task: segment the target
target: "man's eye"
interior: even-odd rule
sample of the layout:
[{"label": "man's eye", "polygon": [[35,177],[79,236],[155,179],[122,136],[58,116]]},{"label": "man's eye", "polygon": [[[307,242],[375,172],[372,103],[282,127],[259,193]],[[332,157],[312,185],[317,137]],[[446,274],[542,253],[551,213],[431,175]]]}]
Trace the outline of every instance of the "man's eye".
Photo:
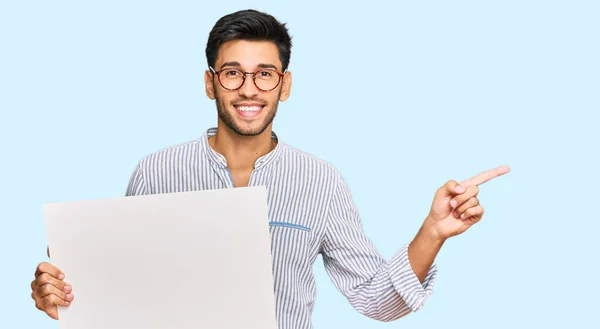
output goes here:
[{"label": "man's eye", "polygon": [[258,74],[259,77],[263,77],[265,78],[272,77],[273,75],[273,73],[269,71],[259,71]]},{"label": "man's eye", "polygon": [[233,70],[229,70],[225,72],[225,75],[229,77],[234,77],[241,76],[241,73],[239,71]]}]

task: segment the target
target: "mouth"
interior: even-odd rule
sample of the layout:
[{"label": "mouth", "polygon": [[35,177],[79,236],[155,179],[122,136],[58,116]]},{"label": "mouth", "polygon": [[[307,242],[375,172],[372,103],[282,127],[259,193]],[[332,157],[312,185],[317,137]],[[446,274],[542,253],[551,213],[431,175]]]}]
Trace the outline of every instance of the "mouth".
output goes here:
[{"label": "mouth", "polygon": [[234,105],[234,106],[240,116],[247,117],[245,118],[258,116],[262,111],[264,109],[265,105],[257,103],[242,103]]}]

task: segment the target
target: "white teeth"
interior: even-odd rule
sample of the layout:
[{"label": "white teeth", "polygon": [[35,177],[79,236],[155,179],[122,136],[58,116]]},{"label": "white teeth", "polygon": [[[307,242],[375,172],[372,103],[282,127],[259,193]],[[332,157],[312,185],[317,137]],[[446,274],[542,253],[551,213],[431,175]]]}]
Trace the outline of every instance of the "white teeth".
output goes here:
[{"label": "white teeth", "polygon": [[255,112],[261,109],[261,107],[257,106],[241,106],[237,107],[237,109],[243,112]]}]

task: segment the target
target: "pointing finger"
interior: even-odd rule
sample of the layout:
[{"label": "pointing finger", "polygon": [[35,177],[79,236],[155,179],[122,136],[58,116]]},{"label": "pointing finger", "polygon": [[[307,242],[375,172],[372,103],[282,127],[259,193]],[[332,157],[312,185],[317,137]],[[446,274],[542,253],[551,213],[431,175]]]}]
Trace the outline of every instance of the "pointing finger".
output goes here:
[{"label": "pointing finger", "polygon": [[510,171],[510,166],[502,166],[489,170],[488,170],[461,182],[461,185],[468,187],[471,186],[475,186],[480,185],[494,178],[505,174]]}]

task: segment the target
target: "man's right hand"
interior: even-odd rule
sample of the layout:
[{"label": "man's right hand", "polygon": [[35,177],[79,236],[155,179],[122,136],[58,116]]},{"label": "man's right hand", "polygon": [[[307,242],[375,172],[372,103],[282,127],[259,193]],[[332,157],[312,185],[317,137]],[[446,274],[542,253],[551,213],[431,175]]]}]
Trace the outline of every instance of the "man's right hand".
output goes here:
[{"label": "man's right hand", "polygon": [[43,262],[38,265],[35,274],[35,279],[31,282],[32,296],[38,309],[45,312],[53,319],[58,320],[58,313],[57,306],[69,306],[73,299],[72,288],[69,284],[63,281],[65,275],[57,268],[49,263]]}]

